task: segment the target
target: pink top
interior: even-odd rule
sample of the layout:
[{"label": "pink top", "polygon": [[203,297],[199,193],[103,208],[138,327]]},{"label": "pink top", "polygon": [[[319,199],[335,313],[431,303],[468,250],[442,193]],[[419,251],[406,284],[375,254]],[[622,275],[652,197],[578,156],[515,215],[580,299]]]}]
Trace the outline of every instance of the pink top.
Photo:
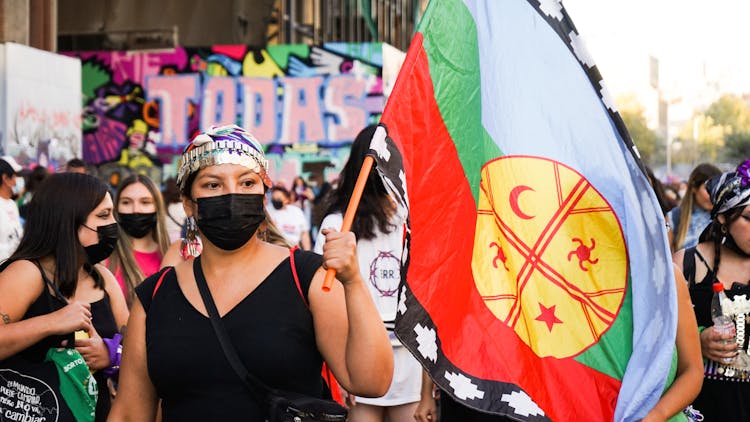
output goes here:
[{"label": "pink top", "polygon": [[[157,272],[160,268],[162,258],[162,254],[158,250],[153,252],[142,252],[135,250],[133,250],[135,260],[145,277],[147,277]],[[114,273],[114,275],[118,282],[126,299],[128,296],[127,291],[120,267],[118,267]]]}]

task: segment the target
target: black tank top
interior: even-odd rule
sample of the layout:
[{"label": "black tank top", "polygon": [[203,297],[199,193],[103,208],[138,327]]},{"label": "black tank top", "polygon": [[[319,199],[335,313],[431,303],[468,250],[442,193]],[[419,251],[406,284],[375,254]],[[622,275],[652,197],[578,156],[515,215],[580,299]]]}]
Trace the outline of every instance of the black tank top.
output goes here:
[{"label": "black tank top", "polygon": [[[196,310],[187,300],[179,287],[174,270],[170,267],[151,276],[136,288],[136,293],[146,312],[146,348],[149,375],[161,399],[164,420],[263,420],[265,404],[256,403],[226,359],[208,318]],[[294,281],[289,258],[285,258],[259,286],[223,317],[222,321],[241,360],[248,370],[271,387],[323,398],[331,396],[321,377],[322,358],[316,346],[312,316],[301,298]],[[322,262],[320,255],[297,250],[294,256],[302,290],[306,297],[312,277]],[[153,297],[153,291],[163,271],[167,272]]]},{"label": "black tank top", "polygon": [[[97,301],[90,303],[91,307],[92,321],[94,327],[98,334],[103,338],[113,338],[115,334],[119,332],[112,309],[110,298],[106,290],[104,290],[104,297]],[[101,280],[102,278],[101,274],[94,268],[90,274],[96,279]],[[97,285],[101,282],[97,281]],[[102,281],[100,285],[104,285]]]},{"label": "black tank top", "polygon": [[[24,320],[52,313],[66,306],[67,302],[52,281],[48,279],[38,262],[32,261],[40,271],[44,285],[43,291],[40,295],[29,307],[21,319]],[[44,338],[21,352],[16,356],[32,362],[40,362],[44,361],[48,350],[53,347],[59,347],[63,341],[71,337],[70,335],[53,335]],[[6,262],[2,269],[11,263]],[[50,293],[50,288],[54,293]]]},{"label": "black tank top", "polygon": [[[104,297],[97,301],[90,303],[91,307],[92,321],[94,327],[101,338],[113,338],[115,334],[119,332],[112,310],[110,298],[106,290],[104,290]],[[107,378],[102,371],[98,371],[93,373],[98,385],[98,397],[95,418],[96,422],[105,422],[111,408],[111,400],[107,383]],[[101,275],[94,267],[90,273],[92,277],[97,279],[97,285],[103,285]]]},{"label": "black tank top", "polygon": [[[713,293],[712,286],[717,280],[715,273],[705,261],[702,255],[697,251],[695,247],[685,249],[683,260],[683,274],[688,282],[689,291],[698,326],[708,327],[713,325],[711,314],[711,301],[713,297]],[[750,298],[750,285],[734,282],[729,290],[724,292],[730,300],[738,295],[746,295]],[[696,257],[705,265],[708,270],[706,275],[700,282],[696,282],[695,278],[696,270]]]},{"label": "black tank top", "polygon": [[[703,414],[705,421],[737,422],[750,420],[750,382],[745,378],[726,378],[719,371],[721,364],[704,358],[704,380],[700,393],[693,402],[693,406]],[[694,246],[685,250],[683,261],[683,273],[689,284],[689,290],[698,326],[708,327],[713,325],[710,308],[713,295],[712,285],[718,278]],[[730,289],[725,291],[728,298],[732,300],[735,296],[744,294],[750,296],[750,286],[735,282]],[[697,257],[708,269],[707,275],[698,283],[695,279]],[[742,349],[747,350],[748,339],[747,335]],[[745,333],[749,332],[750,324],[746,324]]]},{"label": "black tank top", "polygon": [[[40,272],[45,285],[41,294],[29,307],[22,318],[24,320],[52,313],[66,306],[67,302],[57,287],[46,275],[37,261],[31,261],[36,265]],[[98,334],[104,338],[112,338],[118,331],[108,294],[104,289],[104,298],[91,303],[92,322]],[[11,366],[15,359],[20,359],[24,361],[40,363],[44,361],[49,348],[61,347],[61,343],[66,339],[70,342],[74,341],[72,333],[64,335],[55,335],[46,337],[7,360]],[[93,374],[98,384],[98,398],[96,412],[96,421],[105,421],[111,406],[111,402],[105,376],[100,371]],[[97,280],[97,285],[102,285],[102,276],[94,267],[89,274]],[[0,272],[11,263],[6,261],[0,268]],[[50,288],[54,293],[50,293]]]}]

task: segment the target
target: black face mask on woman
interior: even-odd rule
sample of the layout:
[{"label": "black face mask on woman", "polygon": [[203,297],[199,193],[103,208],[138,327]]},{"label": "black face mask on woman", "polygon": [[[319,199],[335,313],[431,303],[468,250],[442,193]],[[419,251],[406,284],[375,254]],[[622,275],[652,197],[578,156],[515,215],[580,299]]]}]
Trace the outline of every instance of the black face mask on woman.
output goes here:
[{"label": "black face mask on woman", "polygon": [[196,223],[202,234],[213,244],[223,250],[231,251],[239,248],[248,242],[265,218],[263,203],[264,194],[227,194],[219,196],[199,198],[196,200],[198,207]]},{"label": "black face mask on woman", "polygon": [[90,230],[97,232],[98,238],[98,243],[84,247],[89,263],[93,265],[109,257],[115,248],[118,240],[118,224],[116,223],[99,226],[95,230],[85,225],[82,225]]},{"label": "black face mask on woman", "polygon": [[155,212],[153,213],[119,213],[119,223],[125,232],[131,237],[140,239],[147,235],[156,225],[157,217]]}]

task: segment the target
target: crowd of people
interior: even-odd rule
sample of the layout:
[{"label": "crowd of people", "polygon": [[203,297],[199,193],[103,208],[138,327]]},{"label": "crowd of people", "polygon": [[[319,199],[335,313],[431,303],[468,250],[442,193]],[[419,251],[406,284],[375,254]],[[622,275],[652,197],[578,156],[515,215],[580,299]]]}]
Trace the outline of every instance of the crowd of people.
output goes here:
[{"label": "crowd of people", "polygon": [[[329,403],[336,398],[348,411],[348,421],[368,421],[506,420],[470,410],[437,389],[427,373],[394,334],[406,216],[372,170],[350,232],[341,232],[343,217],[376,127],[365,128],[354,141],[349,159],[335,185],[296,177],[289,186],[272,182],[262,146],[244,129],[232,125],[208,128],[192,139],[181,157],[177,177],[161,183],[142,175],[128,176],[114,189],[87,173],[85,163],[72,160],[63,172],[51,173],[41,167],[25,171],[11,156],[0,159],[0,367],[41,378],[59,376],[56,368],[87,368],[51,385],[77,385],[75,397],[61,391],[60,420],[237,420],[263,420],[276,411],[269,394],[292,400],[299,394]],[[727,173],[706,162],[695,167],[685,184],[682,197],[665,195],[670,190],[652,176],[653,186],[667,221],[678,295],[676,371],[661,399],[644,420],[663,421],[677,415],[701,413],[706,421],[742,421],[750,419],[750,360],[746,336],[750,286],[750,160]],[[718,282],[728,298],[726,311],[735,326],[730,332],[714,329],[710,302]],[[326,270],[335,270],[338,281],[327,294],[321,288]],[[389,271],[371,271],[376,263]],[[337,407],[326,409],[336,418]]]}]

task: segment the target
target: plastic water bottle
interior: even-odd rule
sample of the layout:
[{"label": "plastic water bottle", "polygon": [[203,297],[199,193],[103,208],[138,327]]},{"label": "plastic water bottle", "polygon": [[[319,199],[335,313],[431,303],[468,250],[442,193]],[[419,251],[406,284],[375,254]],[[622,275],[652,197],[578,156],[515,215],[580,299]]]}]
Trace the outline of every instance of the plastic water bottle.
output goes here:
[{"label": "plastic water bottle", "polygon": [[721,282],[717,282],[713,284],[713,290],[714,292],[711,304],[711,314],[714,325],[714,330],[723,335],[734,335],[734,324],[730,316],[723,314],[721,305],[722,301],[726,299],[726,296],[724,292],[724,288]]}]

